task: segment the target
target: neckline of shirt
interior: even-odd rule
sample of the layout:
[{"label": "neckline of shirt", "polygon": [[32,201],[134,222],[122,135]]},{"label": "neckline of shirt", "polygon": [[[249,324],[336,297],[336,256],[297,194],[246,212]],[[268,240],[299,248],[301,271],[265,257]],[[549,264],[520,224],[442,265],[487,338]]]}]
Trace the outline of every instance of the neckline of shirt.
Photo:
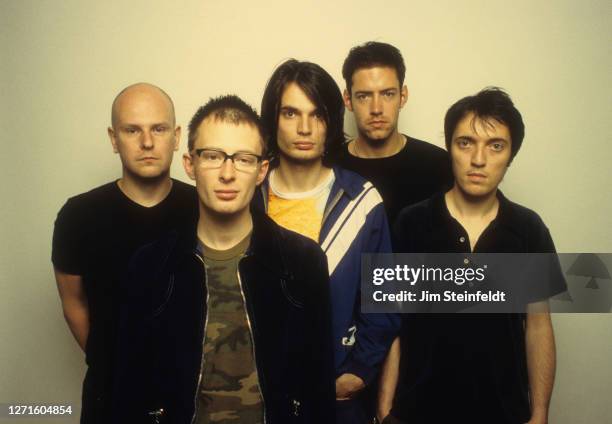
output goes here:
[{"label": "neckline of shirt", "polygon": [[226,250],[222,250],[214,249],[206,245],[198,238],[198,249],[204,258],[218,261],[229,260],[240,256],[244,254],[248,248],[251,238],[252,232],[249,232],[246,237],[239,242],[234,246]]},{"label": "neckline of shirt", "polygon": [[331,186],[335,180],[335,176],[333,170],[329,173],[328,177],[317,186],[310,190],[303,192],[284,192],[280,190],[275,186],[274,179],[276,174],[274,169],[270,171],[269,182],[269,187],[271,192],[276,196],[280,198],[292,200],[309,198],[318,196]]}]

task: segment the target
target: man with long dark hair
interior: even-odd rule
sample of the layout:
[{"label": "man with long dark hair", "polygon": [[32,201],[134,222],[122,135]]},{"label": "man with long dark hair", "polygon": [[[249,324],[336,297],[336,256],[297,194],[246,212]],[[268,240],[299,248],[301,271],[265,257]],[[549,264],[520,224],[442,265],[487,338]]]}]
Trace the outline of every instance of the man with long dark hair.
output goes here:
[{"label": "man with long dark hair", "polygon": [[368,421],[358,398],[364,387],[374,379],[398,328],[399,317],[391,314],[365,314],[360,312],[361,253],[390,252],[390,240],[387,220],[381,198],[372,184],[356,174],[333,165],[336,155],[344,140],[343,131],[344,104],[339,88],[331,76],[315,63],[288,60],[277,68],[268,82],[262,101],[262,120],[269,136],[269,146],[273,156],[272,169],[256,200],[278,224],[316,240],[327,255],[330,279],[336,375],[337,419],[339,423],[358,423]]}]

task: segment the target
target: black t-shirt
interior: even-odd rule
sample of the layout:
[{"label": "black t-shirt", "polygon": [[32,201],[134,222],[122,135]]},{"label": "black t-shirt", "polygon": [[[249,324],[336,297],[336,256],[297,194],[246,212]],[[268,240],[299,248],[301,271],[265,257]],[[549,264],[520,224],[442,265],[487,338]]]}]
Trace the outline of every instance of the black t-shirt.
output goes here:
[{"label": "black t-shirt", "polygon": [[453,181],[449,158],[446,151],[437,146],[405,135],[407,142],[401,151],[391,157],[366,159],[351,155],[348,151],[348,143],[344,145],[338,157],[338,165],[357,173],[373,183],[383,199],[389,222],[393,224],[400,211],[405,207],[429,198],[436,192],[450,188]]},{"label": "black t-shirt", "polygon": [[[524,423],[530,419],[528,378],[525,343],[525,314],[410,314],[402,315],[400,377],[391,415],[411,423],[469,422],[474,423]],[[471,252],[467,231],[449,214],[442,192],[430,198],[402,211],[397,220],[393,233],[398,252],[418,253]],[[555,248],[548,229],[536,213],[508,200],[498,190],[499,208],[497,216],[484,231],[475,245],[474,253],[554,253]],[[560,267],[552,284],[546,285],[548,293],[542,293],[542,298],[551,297],[566,289]]]},{"label": "black t-shirt", "polygon": [[194,227],[198,216],[198,203],[196,189],[192,186],[173,179],[172,189],[163,201],[152,207],[144,207],[132,201],[119,188],[116,181],[104,185],[69,199],[59,212],[55,223],[52,248],[52,260],[54,267],[63,272],[82,276],[85,292],[88,298],[90,326],[86,350],[86,360],[99,391],[104,391],[109,388],[117,329],[119,304],[117,297],[119,282],[131,256],[138,247],[153,241],[168,231]]}]

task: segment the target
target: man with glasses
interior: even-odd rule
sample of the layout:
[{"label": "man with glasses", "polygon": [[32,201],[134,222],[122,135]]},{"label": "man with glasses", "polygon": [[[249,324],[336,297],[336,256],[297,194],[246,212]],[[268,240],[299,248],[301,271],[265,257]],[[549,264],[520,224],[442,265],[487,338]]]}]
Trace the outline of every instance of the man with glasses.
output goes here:
[{"label": "man with glasses", "polygon": [[170,178],[170,167],[174,151],[179,147],[181,128],[176,125],[174,107],[171,99],[163,90],[150,84],[140,83],[125,88],[114,99],[111,116],[112,126],[107,129],[114,152],[119,154],[122,165],[122,175],[120,179],[69,199],[58,214],[53,235],[52,260],[65,318],[79,346],[85,351],[88,368],[83,387],[81,423],[109,423],[113,362],[117,330],[118,288],[120,277],[125,271],[129,258],[138,247],[153,240],[179,225],[194,220],[197,215],[197,196],[192,186]]},{"label": "man with glasses", "polygon": [[313,241],[281,228],[262,213],[252,213],[249,206],[256,188],[265,178],[268,168],[262,127],[255,111],[236,96],[224,96],[210,101],[196,112],[189,126],[189,152],[183,156],[186,173],[195,181],[199,199],[199,219],[190,232],[161,239],[140,251],[133,259],[125,289],[117,372],[116,422],[140,422],[148,416],[161,422],[184,423],[244,423],[333,422],[334,382],[327,266],[325,255]]}]

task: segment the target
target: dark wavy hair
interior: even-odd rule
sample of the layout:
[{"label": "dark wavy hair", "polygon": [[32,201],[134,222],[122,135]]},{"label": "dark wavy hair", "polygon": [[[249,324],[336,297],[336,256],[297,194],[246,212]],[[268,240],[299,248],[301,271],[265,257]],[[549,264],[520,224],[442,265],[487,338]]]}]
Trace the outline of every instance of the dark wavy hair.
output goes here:
[{"label": "dark wavy hair", "polygon": [[320,111],[326,124],[326,131],[325,150],[322,162],[327,166],[333,165],[339,150],[345,139],[343,130],[344,112],[344,104],[341,92],[333,77],[317,64],[305,61],[298,61],[294,59],[290,59],[281,64],[272,75],[266,86],[261,105],[261,117],[262,123],[268,136],[268,152],[273,157],[277,157],[279,153],[277,134],[282,95],[287,85],[293,82],[299,86]]},{"label": "dark wavy hair", "polygon": [[464,97],[451,106],[446,113],[444,123],[445,142],[447,150],[450,152],[453,133],[460,120],[464,118],[468,113],[473,113],[475,117],[483,120],[486,122],[493,119],[507,126],[509,130],[511,138],[511,152],[510,163],[518,152],[522,144],[525,133],[525,128],[521,114],[514,105],[509,95],[499,87],[486,87],[475,95]]},{"label": "dark wavy hair", "polygon": [[352,48],[345,60],[342,69],[342,74],[346,84],[347,91],[351,94],[352,82],[352,77],[355,72],[360,69],[369,68],[377,66],[388,67],[395,69],[401,89],[404,83],[406,69],[404,61],[400,51],[395,47],[389,44],[380,42],[371,41]]}]

